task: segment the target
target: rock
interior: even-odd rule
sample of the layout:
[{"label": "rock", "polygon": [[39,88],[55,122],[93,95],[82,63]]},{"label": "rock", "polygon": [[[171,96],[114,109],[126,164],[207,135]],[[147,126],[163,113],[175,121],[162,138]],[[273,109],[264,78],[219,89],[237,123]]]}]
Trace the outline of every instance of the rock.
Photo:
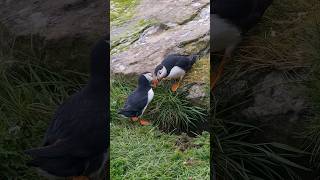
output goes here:
[{"label": "rock", "polygon": [[206,0],[178,0],[180,1],[172,0],[144,0],[137,8],[137,17],[140,19],[148,19],[153,18],[159,22],[164,24],[168,23],[173,24],[182,24],[186,22],[196,15],[198,11],[205,7],[209,5],[210,1]]},{"label": "rock", "polygon": [[[171,53],[189,54],[194,53],[198,53],[210,46],[209,45],[210,8],[208,4],[204,8],[200,9],[200,5],[196,10],[190,12],[194,12],[197,14],[190,14],[189,9],[184,9],[189,18],[185,17],[182,13],[183,19],[189,19],[190,21],[171,27],[163,23],[160,25],[156,25],[149,28],[142,33],[142,36],[130,45],[123,51],[112,55],[111,60],[111,69],[113,73],[130,74],[139,74],[146,71],[152,71],[163,59],[167,55]],[[168,10],[165,8],[175,7],[171,14],[169,14],[165,17],[162,11],[157,11],[152,15],[163,22],[169,23],[178,23],[180,15],[176,12],[180,12],[178,8],[183,8],[184,3],[190,4],[190,1],[181,1],[185,3],[178,2],[179,6],[168,5],[163,9]],[[199,3],[205,1],[195,1],[191,3]],[[145,8],[143,12],[147,11],[146,14],[148,14],[148,8]],[[185,48],[191,43],[193,47]],[[174,17],[173,11],[176,15],[177,19],[172,18]],[[167,3],[166,1],[159,3]],[[154,5],[154,3],[147,3]],[[200,49],[194,47],[201,47]],[[156,14],[158,12],[161,14]]]},{"label": "rock", "polygon": [[142,0],[136,8],[136,12],[133,18],[129,20],[122,26],[115,26],[111,27],[112,38],[115,39],[127,34],[131,34],[137,24],[142,20],[150,20],[155,21],[162,24],[165,24],[170,27],[174,27],[180,24],[186,23],[197,15],[200,10],[209,5],[210,1],[208,0],[191,0],[193,1],[185,0],[178,0],[180,1],[172,0]]},{"label": "rock", "polygon": [[291,80],[285,79],[281,73],[277,72],[272,72],[265,77],[262,83],[257,84],[253,89],[254,93],[254,102],[251,106],[244,110],[243,109],[243,114],[249,119],[257,119],[266,122],[280,118],[288,122],[294,122],[299,119],[300,115],[306,110],[307,104],[305,97],[303,94],[305,87],[300,84],[295,83],[294,84],[295,80]]},{"label": "rock", "polygon": [[20,36],[24,36],[32,34],[38,34],[48,40],[59,40],[67,37],[70,38],[81,37],[89,39],[105,34],[108,28],[107,17],[106,18],[107,1],[101,0],[94,0],[90,1],[82,0],[63,0],[49,1],[27,0],[22,1],[18,0],[8,0],[1,3],[0,8],[0,22],[16,35]]},{"label": "rock", "polygon": [[205,102],[204,100],[209,97],[209,92],[206,91],[206,89],[205,84],[195,84],[191,86],[192,87],[188,89],[188,95],[185,97],[194,103],[198,103]]}]

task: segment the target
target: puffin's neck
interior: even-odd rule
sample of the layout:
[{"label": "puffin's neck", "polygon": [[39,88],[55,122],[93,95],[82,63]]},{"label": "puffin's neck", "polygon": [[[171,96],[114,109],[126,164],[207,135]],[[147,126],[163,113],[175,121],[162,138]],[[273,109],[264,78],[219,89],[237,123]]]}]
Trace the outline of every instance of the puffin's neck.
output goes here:
[{"label": "puffin's neck", "polygon": [[138,89],[147,89],[151,88],[151,84],[150,83],[144,76],[141,76],[138,81]]}]

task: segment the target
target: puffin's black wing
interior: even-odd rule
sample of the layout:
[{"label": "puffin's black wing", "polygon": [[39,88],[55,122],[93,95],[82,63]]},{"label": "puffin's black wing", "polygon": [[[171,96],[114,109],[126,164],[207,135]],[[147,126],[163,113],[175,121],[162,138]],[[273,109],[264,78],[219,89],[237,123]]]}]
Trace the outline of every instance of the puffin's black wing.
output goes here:
[{"label": "puffin's black wing", "polygon": [[107,131],[106,133],[107,122],[106,118],[107,114],[105,103],[101,99],[88,96],[86,88],[79,93],[74,95],[64,104],[58,109],[47,131],[44,143],[44,147],[28,150],[25,152],[33,157],[31,164],[55,175],[62,176],[71,176],[78,175],[76,173],[82,172],[86,166],[97,166],[97,164],[101,164],[102,159],[99,161],[94,162],[92,159],[103,156],[103,154],[107,152]]},{"label": "puffin's black wing", "polygon": [[193,64],[196,62],[197,58],[193,56],[180,56],[176,57],[177,59],[177,61],[175,65],[179,67],[180,67],[186,71],[190,70],[191,69]]},{"label": "puffin's black wing", "polygon": [[123,109],[121,109],[119,113],[124,115],[127,117],[141,116],[143,110],[147,104],[148,100],[148,95],[147,91],[136,89],[133,93],[129,95]]}]

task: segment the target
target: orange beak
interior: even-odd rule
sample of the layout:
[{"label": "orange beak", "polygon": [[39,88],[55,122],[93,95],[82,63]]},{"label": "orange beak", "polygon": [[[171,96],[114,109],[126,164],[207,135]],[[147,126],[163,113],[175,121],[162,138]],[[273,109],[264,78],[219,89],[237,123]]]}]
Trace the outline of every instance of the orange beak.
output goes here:
[{"label": "orange beak", "polygon": [[159,82],[157,79],[153,79],[155,80],[152,80],[152,85],[151,86],[155,88],[156,88]]}]

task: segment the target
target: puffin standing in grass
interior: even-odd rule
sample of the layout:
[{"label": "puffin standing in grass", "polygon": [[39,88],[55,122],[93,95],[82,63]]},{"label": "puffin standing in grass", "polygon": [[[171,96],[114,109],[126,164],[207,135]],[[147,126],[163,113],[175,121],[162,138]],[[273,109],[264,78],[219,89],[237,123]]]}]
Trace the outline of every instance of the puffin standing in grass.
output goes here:
[{"label": "puffin standing in grass", "polygon": [[272,0],[215,0],[213,4],[213,13],[211,17],[211,51],[214,52],[224,51],[223,57],[218,67],[216,72],[211,74],[211,89],[213,89],[222,73],[225,64],[231,57],[232,53],[241,41],[244,34],[248,32],[251,28],[257,24],[261,18],[268,7],[272,4]]},{"label": "puffin standing in grass", "polygon": [[33,158],[28,164],[31,166],[37,167],[40,172],[51,179],[61,179],[84,180],[92,179],[97,180],[101,179],[107,174],[104,171],[107,158],[109,123],[107,119],[108,113],[108,89],[109,85],[107,76],[109,65],[108,61],[109,57],[109,44],[106,39],[102,39],[96,44],[91,53],[91,75],[88,84],[77,93],[73,95],[58,108],[47,130],[42,147],[32,149],[24,151]]},{"label": "puffin standing in grass", "polygon": [[186,72],[190,70],[195,62],[197,61],[198,57],[197,55],[191,55],[187,56],[185,55],[171,54],[173,55],[168,55],[161,63],[161,64],[156,67],[154,71],[155,78],[153,82],[153,86],[157,86],[157,85],[163,78],[168,79],[178,79],[178,82],[174,83],[170,89],[174,92],[179,88],[180,84],[180,83],[185,75]]},{"label": "puffin standing in grass", "polygon": [[152,86],[153,77],[151,72],[145,72],[139,76],[138,83],[138,87],[129,95],[123,108],[124,109],[120,109],[119,114],[121,114],[127,117],[131,118],[132,121],[137,121],[139,120],[140,124],[143,125],[148,125],[151,123],[147,120],[142,119],[138,120],[140,116],[142,116],[149,103],[150,103],[154,96],[154,94],[151,84]]}]

